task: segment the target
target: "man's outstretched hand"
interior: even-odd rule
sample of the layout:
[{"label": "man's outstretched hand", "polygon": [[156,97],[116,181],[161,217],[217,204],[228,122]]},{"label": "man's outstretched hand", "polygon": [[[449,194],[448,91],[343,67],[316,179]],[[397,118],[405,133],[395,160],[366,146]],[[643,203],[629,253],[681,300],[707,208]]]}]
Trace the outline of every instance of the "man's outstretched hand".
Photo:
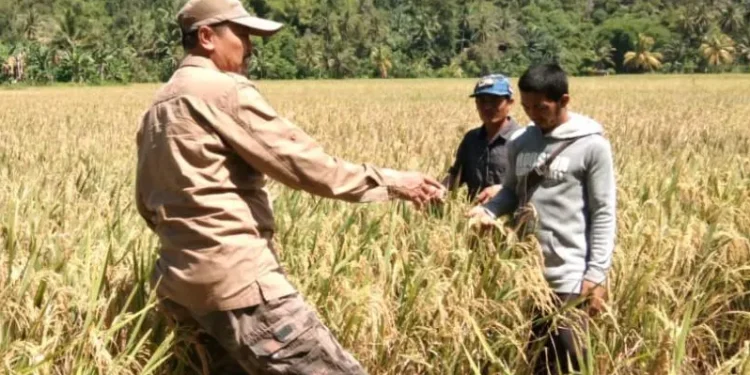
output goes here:
[{"label": "man's outstretched hand", "polygon": [[419,209],[421,209],[430,202],[437,201],[442,201],[446,191],[445,187],[438,181],[431,177],[418,172],[402,172],[400,187],[391,188],[392,193],[400,199],[410,201]]}]

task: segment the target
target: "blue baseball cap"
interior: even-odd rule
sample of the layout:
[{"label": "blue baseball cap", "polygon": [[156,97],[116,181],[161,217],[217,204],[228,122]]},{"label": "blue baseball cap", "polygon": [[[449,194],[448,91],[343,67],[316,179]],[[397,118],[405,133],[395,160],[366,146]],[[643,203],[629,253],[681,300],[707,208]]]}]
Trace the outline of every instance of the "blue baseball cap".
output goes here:
[{"label": "blue baseball cap", "polygon": [[505,96],[512,97],[513,91],[510,82],[507,77],[501,74],[492,74],[483,77],[476,83],[473,94],[469,97],[474,97],[478,95],[486,95]]}]

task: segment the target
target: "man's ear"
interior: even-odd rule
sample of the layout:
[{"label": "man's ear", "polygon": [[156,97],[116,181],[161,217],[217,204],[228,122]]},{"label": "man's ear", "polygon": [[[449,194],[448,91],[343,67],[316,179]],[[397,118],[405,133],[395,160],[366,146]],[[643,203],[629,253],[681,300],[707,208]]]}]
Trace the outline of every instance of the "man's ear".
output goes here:
[{"label": "man's ear", "polygon": [[567,108],[568,104],[569,104],[570,98],[569,94],[563,94],[563,95],[560,99],[559,103],[561,108]]},{"label": "man's ear", "polygon": [[214,30],[207,26],[201,26],[197,32],[198,44],[203,50],[208,51],[214,51],[215,47],[213,40],[215,34]]}]

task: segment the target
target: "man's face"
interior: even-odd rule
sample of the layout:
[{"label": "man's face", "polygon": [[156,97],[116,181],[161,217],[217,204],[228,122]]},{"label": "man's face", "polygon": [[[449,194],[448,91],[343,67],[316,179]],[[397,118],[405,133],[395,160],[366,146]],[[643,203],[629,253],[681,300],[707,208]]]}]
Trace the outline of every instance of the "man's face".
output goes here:
[{"label": "man's face", "polygon": [[521,103],[524,110],[528,117],[542,130],[551,130],[560,124],[561,114],[563,110],[567,105],[569,98],[567,94],[562,97],[560,101],[549,100],[543,93],[527,92],[521,92]]},{"label": "man's face", "polygon": [[512,106],[513,100],[505,96],[485,95],[479,95],[475,97],[476,107],[480,117],[484,124],[498,124],[503,122],[508,116]]},{"label": "man's face", "polygon": [[240,74],[246,74],[251,56],[252,52],[252,44],[250,40],[250,30],[242,26],[231,23],[225,23],[209,29],[211,30],[207,36],[207,41],[204,46],[210,53],[210,58],[220,70]]}]

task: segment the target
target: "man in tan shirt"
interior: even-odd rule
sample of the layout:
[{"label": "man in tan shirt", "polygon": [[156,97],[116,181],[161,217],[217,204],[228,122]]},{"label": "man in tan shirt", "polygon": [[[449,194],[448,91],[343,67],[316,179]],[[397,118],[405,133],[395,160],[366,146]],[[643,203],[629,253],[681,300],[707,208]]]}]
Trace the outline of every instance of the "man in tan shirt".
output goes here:
[{"label": "man in tan shirt", "polygon": [[249,15],[238,0],[190,0],[178,14],[187,56],[167,84],[159,90],[152,105],[143,116],[137,136],[138,156],[136,191],[137,208],[146,223],[160,238],[161,248],[152,279],[165,311],[177,321],[195,324],[210,335],[232,359],[230,365],[241,373],[284,374],[364,374],[362,366],[343,349],[286,277],[273,248],[274,218],[265,184],[267,176],[290,187],[325,197],[352,202],[379,202],[394,199],[410,200],[418,206],[443,195],[443,187],[436,181],[420,173],[395,171],[366,164],[353,164],[327,155],[319,144],[301,129],[276,113],[245,75],[252,48],[249,35],[270,36],[280,29],[281,24]]}]

